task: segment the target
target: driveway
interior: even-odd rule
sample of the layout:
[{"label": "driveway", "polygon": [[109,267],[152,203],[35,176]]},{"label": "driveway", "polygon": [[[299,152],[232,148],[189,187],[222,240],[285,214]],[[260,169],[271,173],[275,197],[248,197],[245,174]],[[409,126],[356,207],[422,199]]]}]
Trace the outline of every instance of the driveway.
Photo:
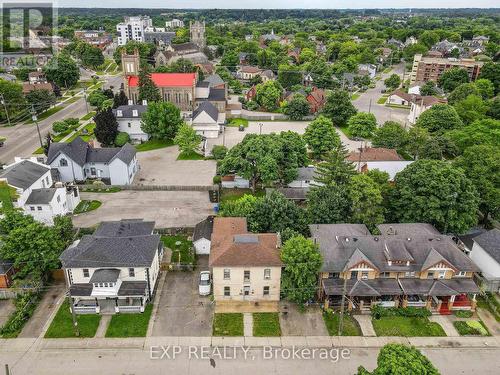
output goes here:
[{"label": "driveway", "polygon": [[14,300],[12,299],[8,299],[4,300],[0,300],[0,329],[4,325],[10,316],[15,310]]},{"label": "driveway", "polygon": [[208,256],[200,256],[197,270],[193,272],[189,272],[175,271],[169,272],[166,276],[161,295],[157,296],[159,300],[157,313],[154,319],[152,332],[152,336],[212,336],[212,330],[213,308],[209,297],[202,297],[198,295],[198,279],[199,271],[208,269]]},{"label": "driveway", "polygon": [[[283,131],[293,131],[299,134],[303,135],[310,121],[262,121],[258,122],[250,121],[248,127],[243,131],[239,131],[237,127],[226,127],[224,135],[220,135],[217,139],[208,139],[208,150],[212,149],[214,145],[224,145],[229,148],[230,148],[241,142],[246,134],[264,134],[279,133]],[[348,139],[337,127],[336,130],[340,137],[342,142],[349,151],[357,151],[360,146],[359,143]]]},{"label": "driveway", "polygon": [[57,303],[59,301],[66,291],[66,287],[64,282],[59,282],[59,283],[51,285],[44,294],[33,315],[24,326],[18,337],[23,338],[38,338],[42,332],[50,317],[53,311],[59,307]]},{"label": "driveway", "polygon": [[280,323],[282,332],[282,336],[328,336],[328,332],[325,325],[320,308],[315,306],[309,307],[303,312],[300,312],[296,304],[285,302],[280,302]]},{"label": "driveway", "polygon": [[102,204],[97,210],[73,216],[73,224],[78,227],[91,227],[103,221],[139,218],[155,221],[157,228],[192,227],[213,213],[213,206],[210,202],[208,192],[188,191],[136,191],[127,190],[114,193],[81,193],[82,200],[99,200]]},{"label": "driveway", "polygon": [[216,173],[216,162],[212,160],[176,160],[179,154],[178,146],[173,146],[156,150],[137,153],[140,169],[136,175],[134,180],[134,184],[145,185],[176,185],[199,186],[213,185],[213,178]]}]

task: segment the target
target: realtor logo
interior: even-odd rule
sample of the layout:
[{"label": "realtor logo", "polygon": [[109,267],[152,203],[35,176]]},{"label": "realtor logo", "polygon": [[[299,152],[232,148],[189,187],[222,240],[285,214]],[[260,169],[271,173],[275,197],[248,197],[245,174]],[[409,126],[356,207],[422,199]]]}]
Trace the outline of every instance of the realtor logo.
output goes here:
[{"label": "realtor logo", "polygon": [[1,59],[0,64],[1,68],[11,68],[25,66],[37,68],[46,64],[49,58],[56,50],[58,46],[56,33],[57,17],[57,9],[54,5],[54,2],[37,0],[24,1],[2,0],[0,6],[0,11],[1,15],[0,22],[0,55]]}]

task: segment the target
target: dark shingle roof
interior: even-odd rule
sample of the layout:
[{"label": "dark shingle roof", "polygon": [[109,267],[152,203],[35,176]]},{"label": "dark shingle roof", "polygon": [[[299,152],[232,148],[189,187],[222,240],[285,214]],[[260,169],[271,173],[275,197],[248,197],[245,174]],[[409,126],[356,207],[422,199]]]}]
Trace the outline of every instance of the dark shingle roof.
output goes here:
[{"label": "dark shingle roof", "polygon": [[48,204],[53,198],[57,190],[56,188],[46,188],[44,189],[34,189],[30,194],[26,202],[26,204]]},{"label": "dark shingle roof", "polygon": [[296,180],[305,181],[313,181],[315,177],[316,173],[316,167],[301,167],[299,168],[298,169],[298,174]]},{"label": "dark shingle roof", "polygon": [[296,188],[266,188],[266,195],[270,195],[273,191],[277,191],[285,196],[285,198],[292,200],[305,200],[307,199],[307,195],[310,189],[307,187],[300,187]]},{"label": "dark shingle roof", "polygon": [[203,238],[210,240],[211,240],[212,233],[213,229],[213,216],[209,216],[204,220],[195,225],[193,236],[193,241],[196,241]]},{"label": "dark shingle roof", "polygon": [[211,103],[207,101],[205,101],[200,104],[198,108],[194,111],[192,116],[193,120],[197,118],[202,112],[206,112],[214,121],[217,121],[218,119],[219,112],[215,106]]},{"label": "dark shingle roof", "polygon": [[147,282],[145,281],[123,281],[118,292],[119,297],[120,296],[141,296],[145,295],[146,288],[147,286]]},{"label": "dark shingle roof", "polygon": [[76,296],[80,297],[85,296],[90,296],[92,292],[94,286],[90,283],[82,283],[80,284],[72,284],[70,287],[70,295],[74,297]]},{"label": "dark shingle roof", "polygon": [[[147,110],[147,106],[145,105],[123,105],[113,109],[113,113],[118,119],[123,118],[140,118],[142,114],[143,113]],[[117,116],[117,111],[121,111],[121,116]],[[137,116],[134,116],[134,111],[137,111]]]},{"label": "dark shingle roof", "polygon": [[49,166],[45,166],[26,160],[20,162],[5,169],[0,171],[0,177],[7,179],[8,184],[15,187],[23,189],[27,189],[28,188],[50,170]]},{"label": "dark shingle roof", "polygon": [[48,155],[47,163],[50,164],[61,152],[70,158],[76,163],[81,166],[85,164],[87,157],[87,151],[90,146],[79,137],[76,137],[72,142],[68,143],[55,142],[50,144]]},{"label": "dark shingle roof", "polygon": [[478,236],[473,239],[478,245],[499,263],[500,263],[500,230],[495,228]]},{"label": "dark shingle roof", "polygon": [[[347,296],[371,296],[394,295],[401,295],[403,292],[396,279],[382,279],[360,280],[356,280],[348,279],[346,283]],[[344,280],[342,279],[321,279],[323,289],[327,295],[343,295]]]},{"label": "dark shingle roof", "polygon": [[217,74],[214,74],[210,75],[204,79],[205,82],[209,82],[210,86],[217,86],[225,83],[223,79]]},{"label": "dark shingle roof", "polygon": [[136,154],[136,148],[131,145],[132,144],[126,143],[119,151],[110,162],[114,159],[117,158],[124,162],[124,163],[128,165],[134,158]]},{"label": "dark shingle roof", "polygon": [[226,99],[226,90],[222,88],[218,89],[211,88],[210,90],[209,97],[205,100],[212,101],[225,101]]},{"label": "dark shingle roof", "polygon": [[0,259],[0,274],[6,274],[13,266],[13,262],[5,260],[1,258]]},{"label": "dark shingle roof", "polygon": [[95,271],[90,279],[89,283],[110,282],[115,282],[117,281],[120,274],[120,270],[115,268],[116,269],[99,269]]},{"label": "dark shingle roof", "polygon": [[114,221],[110,221],[102,222],[95,231],[93,235],[97,237],[126,237],[148,235],[153,233],[155,223],[151,221],[144,221],[141,219],[130,219],[128,220]]}]

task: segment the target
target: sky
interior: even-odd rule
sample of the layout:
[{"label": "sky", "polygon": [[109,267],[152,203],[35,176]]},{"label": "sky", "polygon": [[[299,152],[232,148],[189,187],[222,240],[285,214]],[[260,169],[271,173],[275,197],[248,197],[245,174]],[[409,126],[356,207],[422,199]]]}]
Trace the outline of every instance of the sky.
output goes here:
[{"label": "sky", "polygon": [[162,8],[166,9],[181,8],[193,8],[197,9],[206,8],[225,8],[230,9],[247,8],[273,8],[277,9],[282,8],[290,9],[288,8],[345,9],[376,8],[463,8],[469,7],[480,8],[487,8],[498,7],[499,3],[495,0],[476,0],[471,2],[470,0],[442,0],[438,1],[434,0],[359,0],[248,0],[243,2],[232,0],[144,0],[140,1],[134,0],[87,0],[82,2],[81,0],[55,0],[60,7],[98,7],[102,8],[106,7],[111,8]]}]

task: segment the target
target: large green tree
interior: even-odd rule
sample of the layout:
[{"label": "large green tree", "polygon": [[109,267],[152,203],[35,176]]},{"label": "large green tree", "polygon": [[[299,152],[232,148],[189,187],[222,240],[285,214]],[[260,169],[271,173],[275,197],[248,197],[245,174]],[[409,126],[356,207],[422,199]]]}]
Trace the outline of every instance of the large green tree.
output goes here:
[{"label": "large green tree", "polygon": [[446,92],[451,92],[457,87],[461,84],[469,82],[469,76],[467,70],[459,68],[451,68],[443,73],[438,80],[438,85]]},{"label": "large green tree", "polygon": [[185,154],[189,154],[193,153],[197,151],[202,140],[202,137],[196,133],[196,132],[192,127],[185,123],[183,123],[179,128],[176,135],[174,139],[174,143],[178,145],[181,152]]},{"label": "large green tree", "polygon": [[358,137],[366,139],[371,137],[376,129],[377,128],[377,124],[375,116],[371,113],[360,112],[350,117],[347,123],[349,133],[354,137]]},{"label": "large green tree", "polygon": [[[0,103],[0,120],[5,121],[8,115],[12,122],[12,120],[17,118],[22,112],[26,112],[27,108],[26,105],[26,101],[22,91],[22,87],[20,84],[1,79],[0,80],[0,94],[3,96],[4,104]],[[5,111],[5,107],[7,108],[7,112]]]},{"label": "large green tree", "polygon": [[320,163],[317,165],[315,181],[320,184],[327,185],[335,184],[340,185],[344,185],[348,184],[352,176],[356,173],[354,164],[346,160],[349,153],[343,145],[339,144],[332,149],[327,155],[324,162]]},{"label": "large green tree", "polygon": [[401,79],[398,74],[393,74],[384,80],[384,85],[390,90],[394,90],[398,88],[399,87],[401,83]]},{"label": "large green tree", "polygon": [[284,114],[288,116],[292,120],[302,120],[304,116],[308,115],[310,111],[310,107],[309,103],[304,95],[299,94],[295,94],[292,98],[286,105],[284,109]]},{"label": "large green tree", "polygon": [[26,99],[29,104],[33,105],[33,107],[37,113],[45,112],[49,108],[56,103],[56,98],[53,92],[45,89],[36,89],[26,94]]},{"label": "large green tree", "polygon": [[332,184],[321,186],[317,186],[311,189],[307,196],[308,204],[309,222],[316,224],[322,224],[343,223],[349,220],[351,209],[351,203],[347,187],[343,185],[332,183]]},{"label": "large green tree", "polygon": [[268,111],[275,111],[278,107],[282,92],[281,87],[276,81],[268,81],[261,84],[256,85],[256,96],[255,100],[261,107]]},{"label": "large green tree", "polygon": [[335,147],[341,144],[340,138],[332,124],[332,121],[328,118],[324,116],[318,116],[315,120],[308,124],[304,134],[304,139],[311,150],[315,159],[321,159]]},{"label": "large green tree", "polygon": [[446,104],[437,104],[421,114],[416,123],[417,126],[424,128],[431,133],[441,133],[445,131],[462,127],[463,123],[454,107]]},{"label": "large green tree", "polygon": [[479,120],[485,117],[488,110],[488,104],[480,96],[474,95],[470,95],[466,97],[466,98],[455,103],[454,107],[457,113],[464,124],[468,125],[477,120]]},{"label": "large green tree", "polygon": [[111,107],[106,109],[98,112],[94,117],[94,121],[96,125],[94,131],[97,140],[104,145],[108,146],[113,145],[115,139],[118,133],[118,123],[113,113]]},{"label": "large green tree", "polygon": [[142,65],[139,75],[139,80],[138,84],[139,90],[139,101],[146,100],[148,103],[161,101],[161,96],[160,92],[158,88],[152,80],[150,70],[146,63]]},{"label": "large green tree", "polygon": [[78,81],[80,77],[80,71],[76,63],[69,54],[65,53],[61,53],[58,55],[53,57],[44,67],[44,71],[48,80],[55,83],[58,87],[64,87],[68,88],[74,86]]},{"label": "large green tree", "polygon": [[495,90],[495,95],[498,95],[500,92],[500,65],[496,62],[486,62],[482,67],[481,69],[479,78],[483,78],[488,80],[493,83]]},{"label": "large green tree", "polygon": [[382,193],[379,185],[366,174],[357,174],[352,177],[349,186],[349,196],[351,204],[351,214],[350,221],[354,223],[361,223],[366,225],[371,230],[376,229],[376,225],[384,222],[384,214]]},{"label": "large green tree", "polygon": [[405,147],[408,142],[408,134],[406,130],[402,127],[400,123],[393,121],[387,121],[380,127],[375,130],[372,142],[372,147],[379,147],[393,149],[401,149]]},{"label": "large green tree", "polygon": [[479,199],[477,192],[472,183],[465,175],[462,169],[453,166],[446,162],[438,160],[422,160],[416,161],[397,174],[394,180],[395,187],[391,199],[391,213],[396,221],[403,222],[423,222],[433,224],[438,230],[448,232],[463,233],[476,224]]},{"label": "large green tree", "polygon": [[331,119],[335,126],[342,127],[346,125],[350,117],[354,115],[357,111],[351,102],[350,97],[347,91],[341,90],[333,90],[327,97],[327,99],[322,111],[324,115]]},{"label": "large green tree", "polygon": [[500,120],[488,119],[484,119],[473,122],[473,123],[462,128],[453,130],[447,133],[446,136],[450,138],[462,153],[468,147],[475,145],[481,145],[481,144],[494,146],[498,146],[500,143]]},{"label": "large green tree", "polygon": [[322,257],[316,244],[302,236],[295,236],[287,240],[281,249],[281,259],[284,265],[281,280],[281,289],[286,298],[291,301],[302,305],[308,301],[315,298],[317,286],[317,276],[322,264]]},{"label": "large green tree", "polygon": [[148,104],[147,110],[142,114],[141,129],[150,136],[155,139],[173,139],[177,133],[178,129],[183,123],[180,113],[180,111],[173,103],[167,102],[153,102]]}]

